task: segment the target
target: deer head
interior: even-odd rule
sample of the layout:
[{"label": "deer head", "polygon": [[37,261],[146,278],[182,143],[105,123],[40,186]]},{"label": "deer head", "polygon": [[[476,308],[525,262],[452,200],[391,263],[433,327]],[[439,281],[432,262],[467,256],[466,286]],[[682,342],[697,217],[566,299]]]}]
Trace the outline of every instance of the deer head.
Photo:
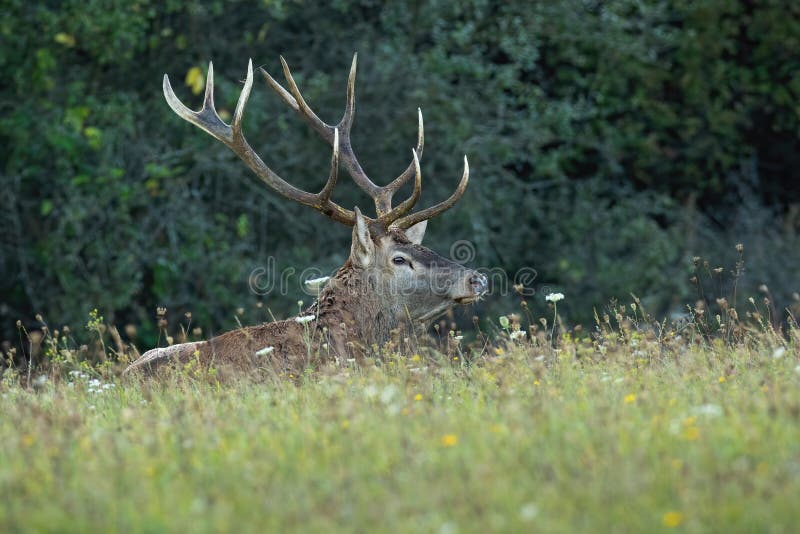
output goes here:
[{"label": "deer head", "polygon": [[[268,167],[249,145],[242,132],[242,118],[253,84],[252,59],[248,65],[247,76],[230,125],[224,123],[215,110],[213,64],[209,64],[203,108],[197,112],[190,110],[176,97],[165,74],[162,87],[168,104],[180,117],[202,129],[227,146],[268,186],[287,198],[313,208],[333,220],[354,227],[350,258],[332,282],[328,292],[337,292],[339,305],[345,302],[354,309],[349,315],[366,322],[379,314],[385,327],[393,327],[404,317],[416,322],[426,322],[455,305],[475,301],[487,290],[487,282],[484,276],[446,259],[420,244],[426,228],[427,221],[452,207],[463,195],[469,179],[469,166],[465,155],[463,175],[455,191],[448,199],[424,210],[412,212],[421,192],[420,159],[423,151],[424,135],[422,112],[418,111],[418,138],[409,167],[385,186],[378,186],[365,174],[353,151],[349,138],[354,116],[354,90],[357,58],[354,54],[349,76],[344,116],[336,126],[322,121],[305,102],[285,60],[280,57],[289,91],[278,83],[263,69],[259,69],[267,83],[285,103],[301,116],[332,148],[331,168],[327,181],[317,194],[295,188]],[[358,186],[372,198],[375,206],[375,217],[367,217],[357,208],[350,210],[339,205],[330,198],[337,181],[340,162]],[[393,195],[413,177],[413,191],[408,198],[393,206]],[[350,299],[341,296],[350,290]]]},{"label": "deer head", "polygon": [[358,287],[364,287],[378,304],[378,308],[394,327],[404,318],[416,323],[425,323],[457,304],[465,304],[476,301],[487,289],[486,276],[444,258],[421,244],[428,221],[422,221],[406,230],[391,228],[384,232],[372,231],[367,221],[356,207],[356,223],[354,227],[349,267],[360,274],[366,283]]}]

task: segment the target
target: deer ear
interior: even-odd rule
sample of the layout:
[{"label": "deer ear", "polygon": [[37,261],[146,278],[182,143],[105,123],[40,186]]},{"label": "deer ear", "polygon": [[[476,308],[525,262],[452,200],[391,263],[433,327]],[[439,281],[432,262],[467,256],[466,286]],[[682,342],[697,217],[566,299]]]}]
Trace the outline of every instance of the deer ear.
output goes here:
[{"label": "deer ear", "polygon": [[364,268],[372,264],[375,254],[375,245],[370,234],[368,224],[365,218],[361,213],[358,207],[354,208],[356,216],[356,222],[353,228],[353,232],[351,250],[351,259],[355,265]]},{"label": "deer ear", "polygon": [[419,245],[421,244],[426,230],[427,224],[427,220],[424,220],[416,224],[405,230],[406,237],[413,243]]}]

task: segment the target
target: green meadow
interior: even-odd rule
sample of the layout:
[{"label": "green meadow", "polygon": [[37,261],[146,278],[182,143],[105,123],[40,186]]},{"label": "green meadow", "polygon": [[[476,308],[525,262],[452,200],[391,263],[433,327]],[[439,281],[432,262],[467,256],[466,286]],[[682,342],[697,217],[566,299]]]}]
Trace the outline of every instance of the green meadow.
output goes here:
[{"label": "green meadow", "polygon": [[159,382],[117,376],[119,367],[109,364],[93,367],[61,362],[44,371],[6,371],[0,392],[0,531],[217,532],[221,531],[398,532],[660,532],[790,532],[796,529],[800,488],[800,340],[797,330],[778,336],[768,328],[746,334],[735,343],[677,328],[664,333],[622,328],[598,330],[593,340],[563,337],[554,349],[541,332],[512,338],[502,330],[492,345],[471,352],[452,336],[439,350],[405,355],[390,352],[366,365],[323,369],[302,376],[218,381],[215,375],[179,370]]}]

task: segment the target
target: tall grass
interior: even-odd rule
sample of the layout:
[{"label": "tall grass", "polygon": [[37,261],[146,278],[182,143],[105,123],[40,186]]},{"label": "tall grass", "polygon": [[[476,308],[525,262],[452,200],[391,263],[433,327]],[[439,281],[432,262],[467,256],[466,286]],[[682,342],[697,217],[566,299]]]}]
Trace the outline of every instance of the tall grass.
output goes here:
[{"label": "tall grass", "polygon": [[[257,382],[245,378],[221,384],[212,375],[190,376],[180,371],[160,382],[116,379],[112,367],[33,370],[29,385],[24,373],[6,372],[0,391],[0,531],[375,531],[467,532],[490,531],[657,531],[661,530],[790,532],[795,528],[800,487],[800,358],[797,331],[779,336],[767,326],[730,341],[689,328],[664,330],[631,327],[636,316],[622,316],[618,324],[613,316],[600,319],[594,339],[549,338],[550,327],[521,336],[499,331],[495,343],[480,355],[457,349],[413,355],[388,353],[367,366],[323,369],[302,377],[299,384],[275,378]],[[514,318],[505,325],[514,332]]]}]

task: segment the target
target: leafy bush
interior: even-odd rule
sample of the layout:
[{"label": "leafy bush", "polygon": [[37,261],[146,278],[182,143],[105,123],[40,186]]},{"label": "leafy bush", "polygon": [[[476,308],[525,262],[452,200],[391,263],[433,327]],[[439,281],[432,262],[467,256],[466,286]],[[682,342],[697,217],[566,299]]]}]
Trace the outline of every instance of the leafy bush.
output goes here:
[{"label": "leafy bush", "polygon": [[[0,66],[8,78],[1,88],[0,143],[3,147],[0,182],[8,203],[0,213],[0,337],[15,337],[13,321],[43,312],[75,325],[96,305],[111,322],[139,324],[142,345],[155,343],[154,307],[166,304],[178,318],[187,309],[209,331],[235,325],[234,309],[256,303],[246,284],[250,272],[274,255],[278,266],[333,268],[345,259],[347,233],[264,189],[225,148],[175,117],[162,101],[160,77],[169,72],[180,98],[199,107],[198,83],[209,58],[216,64],[219,109],[231,113],[249,56],[277,75],[279,53],[285,54],[308,101],[331,123],[341,112],[350,53],[359,50],[358,115],[352,138],[365,168],[377,182],[388,180],[405,168],[415,136],[415,107],[422,106],[426,119],[425,204],[447,196],[458,178],[461,153],[469,153],[474,178],[461,206],[431,225],[430,243],[445,252],[451,235],[475,241],[481,264],[513,272],[524,265],[538,269],[538,283],[578,293],[597,304],[635,292],[663,312],[690,295],[691,256],[743,242],[755,253],[762,242],[772,243],[763,259],[753,256],[748,276],[753,286],[764,282],[783,297],[794,292],[799,200],[795,169],[800,165],[800,113],[796,104],[800,88],[798,7],[784,2],[586,1],[523,3],[430,1],[385,5],[364,0],[342,0],[326,5],[310,2],[123,2],[91,0],[38,4],[9,0],[0,25]],[[275,170],[300,187],[314,189],[324,183],[329,150],[259,82],[245,119],[249,140]],[[246,320],[264,320],[266,307],[284,315],[301,295],[298,287],[289,295],[273,295]],[[335,194],[343,205],[364,204],[365,198],[344,182]],[[747,222],[740,219],[742,180],[752,182]],[[575,310],[576,322],[590,319]]]}]

